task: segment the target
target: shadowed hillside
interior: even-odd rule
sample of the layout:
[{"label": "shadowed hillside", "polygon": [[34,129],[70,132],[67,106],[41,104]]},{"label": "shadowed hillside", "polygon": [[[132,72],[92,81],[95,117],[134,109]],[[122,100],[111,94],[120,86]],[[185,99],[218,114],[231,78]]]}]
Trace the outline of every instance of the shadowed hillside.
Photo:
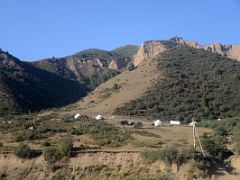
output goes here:
[{"label": "shadowed hillside", "polygon": [[0,110],[0,114],[12,114],[24,112],[35,111],[52,107],[56,107],[63,106],[76,101],[87,94],[91,90],[100,84],[120,73],[120,71],[128,65],[131,60],[131,57],[122,56],[115,53],[97,49],[88,49],[67,57],[61,58],[55,58],[55,57],[33,62],[25,62],[21,61],[7,53],[2,51],[0,53],[0,66],[1,70],[0,75],[0,97],[1,101]]},{"label": "shadowed hillside", "polygon": [[2,52],[0,55],[0,68],[1,70],[0,75],[1,95],[0,114],[8,114],[24,112],[40,110],[40,109],[52,107],[62,106],[67,104],[73,102],[86,94],[87,90],[86,87],[82,86],[75,80],[68,79],[55,74],[50,73],[44,70],[37,69],[29,63],[20,61],[14,57],[8,54]]}]

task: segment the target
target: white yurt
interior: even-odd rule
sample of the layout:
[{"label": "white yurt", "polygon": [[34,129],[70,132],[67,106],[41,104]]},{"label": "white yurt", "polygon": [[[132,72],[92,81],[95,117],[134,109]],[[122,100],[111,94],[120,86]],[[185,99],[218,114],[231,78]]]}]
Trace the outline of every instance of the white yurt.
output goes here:
[{"label": "white yurt", "polygon": [[154,126],[157,127],[164,125],[163,124],[163,122],[162,121],[158,119],[159,120],[154,121]]},{"label": "white yurt", "polygon": [[103,116],[99,114],[100,115],[98,115],[94,118],[97,120],[103,120],[105,118]]},{"label": "white yurt", "polygon": [[180,121],[176,121],[172,120],[170,121],[170,125],[180,125],[181,124]]},{"label": "white yurt", "polygon": [[80,114],[78,113],[73,117],[76,119],[80,117]]}]

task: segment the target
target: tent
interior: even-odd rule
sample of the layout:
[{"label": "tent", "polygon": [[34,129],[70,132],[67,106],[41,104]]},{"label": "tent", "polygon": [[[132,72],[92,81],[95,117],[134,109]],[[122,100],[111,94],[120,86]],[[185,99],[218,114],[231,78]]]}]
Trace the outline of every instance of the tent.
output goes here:
[{"label": "tent", "polygon": [[176,121],[172,120],[170,121],[170,125],[180,125],[181,124],[180,121]]},{"label": "tent", "polygon": [[80,114],[78,113],[73,117],[76,119],[80,117]]},{"label": "tent", "polygon": [[156,127],[164,125],[163,124],[163,122],[159,120],[155,120],[157,121],[154,121],[154,126]]},{"label": "tent", "polygon": [[104,120],[104,117],[103,116],[99,114],[100,115],[98,115],[94,118],[97,120]]}]

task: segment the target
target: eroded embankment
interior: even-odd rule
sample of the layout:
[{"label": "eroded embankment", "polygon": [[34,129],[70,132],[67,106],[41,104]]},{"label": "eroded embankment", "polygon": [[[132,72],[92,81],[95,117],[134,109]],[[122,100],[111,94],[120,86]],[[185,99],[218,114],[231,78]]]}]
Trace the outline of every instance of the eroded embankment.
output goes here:
[{"label": "eroded embankment", "polygon": [[[153,163],[146,163],[139,152],[108,152],[95,152],[81,153],[69,160],[66,159],[61,161],[54,165],[50,165],[45,161],[43,156],[31,159],[23,160],[18,158],[13,155],[0,155],[0,176],[4,179],[30,179],[41,180],[57,178],[62,179],[125,179],[129,178],[136,179],[156,179],[164,176],[173,179],[188,179],[190,170],[193,166],[191,161],[181,166],[178,171],[176,165],[168,166],[162,161],[157,161]],[[206,179],[239,179],[239,164],[238,164],[240,157],[232,157],[232,164],[234,169],[234,173],[230,174],[224,171],[218,171],[219,175],[213,175],[210,177],[206,177]]]}]

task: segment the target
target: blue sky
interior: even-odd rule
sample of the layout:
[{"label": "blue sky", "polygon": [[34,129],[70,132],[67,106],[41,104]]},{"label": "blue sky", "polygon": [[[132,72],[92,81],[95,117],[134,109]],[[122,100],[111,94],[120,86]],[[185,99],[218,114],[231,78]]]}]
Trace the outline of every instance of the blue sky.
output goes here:
[{"label": "blue sky", "polygon": [[23,60],[35,60],[53,56],[58,57],[66,56],[87,48],[97,48],[109,50],[127,44],[134,44],[138,45],[147,40],[167,39],[177,35],[189,40],[195,40],[202,44],[214,42],[218,42],[228,44],[240,44],[240,0],[2,0],[0,6],[0,15],[1,19],[0,24],[0,47]]}]

